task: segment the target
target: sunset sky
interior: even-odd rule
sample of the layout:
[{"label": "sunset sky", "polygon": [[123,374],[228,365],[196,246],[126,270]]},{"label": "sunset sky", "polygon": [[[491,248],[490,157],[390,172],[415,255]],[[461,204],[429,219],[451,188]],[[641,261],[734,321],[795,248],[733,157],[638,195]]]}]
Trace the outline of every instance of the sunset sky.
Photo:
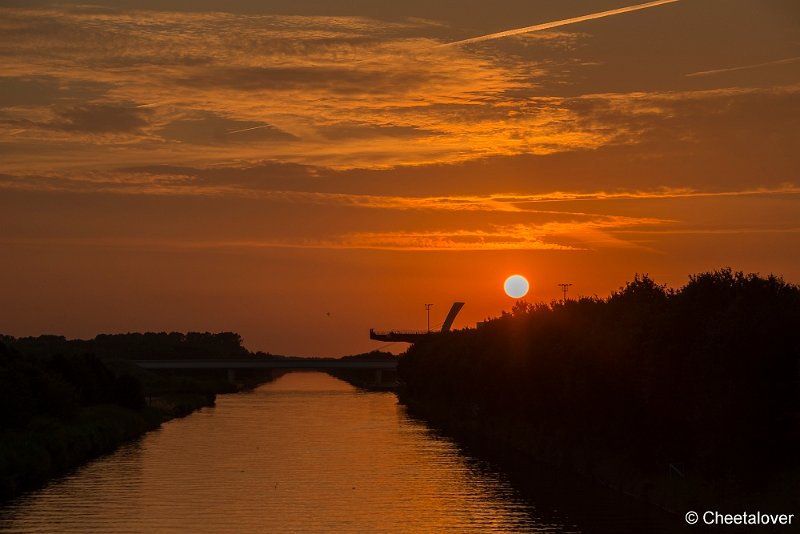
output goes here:
[{"label": "sunset sky", "polygon": [[249,349],[296,355],[346,355],[386,346],[368,339],[368,328],[425,328],[425,303],[432,303],[431,326],[440,324],[453,300],[467,302],[454,327],[467,327],[514,305],[501,289],[505,277],[519,272],[531,281],[530,302],[559,298],[561,282],[572,283],[570,295],[607,295],[639,272],[678,288],[690,274],[725,266],[800,281],[800,9],[797,0],[677,0],[606,13],[637,4],[636,0],[469,0],[381,2],[372,0],[92,0],[91,5],[28,1],[0,1],[0,281],[0,333],[18,336],[52,333],[75,337],[126,331],[237,331]]}]

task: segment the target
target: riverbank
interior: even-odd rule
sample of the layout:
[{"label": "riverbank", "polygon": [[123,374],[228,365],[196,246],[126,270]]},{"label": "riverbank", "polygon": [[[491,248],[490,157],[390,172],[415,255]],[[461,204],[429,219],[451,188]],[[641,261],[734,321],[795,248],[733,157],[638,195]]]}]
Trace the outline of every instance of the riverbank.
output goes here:
[{"label": "riverbank", "polygon": [[[217,394],[241,391],[272,379],[270,374],[253,371],[242,375],[237,383],[231,383],[218,373],[198,372],[154,372],[143,369],[127,360],[83,351],[102,347],[98,341],[69,340],[53,336],[18,339],[1,335],[0,340],[0,503],[44,484],[157,428],[165,421],[190,414],[200,408],[214,405]],[[192,340],[191,349],[203,349],[203,343],[216,355],[222,340],[233,339],[233,345],[222,356],[235,357],[241,353],[238,335],[174,335],[165,339]],[[112,339],[114,349],[125,355],[125,342],[144,352],[139,338],[161,340],[165,335],[138,336],[131,334]]]},{"label": "riverbank", "polygon": [[679,510],[687,510],[686,479],[670,478],[666,472],[663,481],[644,479],[620,458],[614,458],[600,451],[586,449],[577,444],[564,443],[551,433],[534,429],[530,423],[511,416],[484,418],[475,406],[451,405],[429,399],[415,398],[401,389],[398,393],[398,399],[406,408],[409,415],[453,440],[473,455],[495,464],[523,487],[528,479],[540,479],[542,475],[569,479],[578,484],[591,484],[597,489],[605,488],[614,490],[626,496],[655,506],[671,514],[677,514]]},{"label": "riverbank", "polygon": [[[797,508],[800,485],[798,474],[788,471],[774,478],[769,486],[750,489],[726,480],[712,481],[693,474],[679,474],[669,467],[658,473],[643,474],[622,451],[595,450],[580,443],[567,442],[517,416],[485,418],[475,406],[453,405],[428,398],[415,398],[401,387],[398,391],[398,400],[406,409],[408,415],[455,442],[469,455],[489,462],[503,471],[518,488],[538,501],[547,499],[558,505],[571,501],[570,496],[581,494],[579,501],[607,501],[610,507],[620,507],[620,498],[628,501],[623,506],[651,522],[652,533],[685,529],[684,514],[690,510],[768,510],[772,513],[792,513]],[[744,528],[731,527],[731,532],[752,532]],[[546,495],[540,491],[543,485],[549,487]],[[572,515],[580,514],[580,510],[569,510]]]},{"label": "riverbank", "polygon": [[[596,470],[582,470],[583,466],[572,463],[574,456],[571,447],[554,447],[553,441],[535,440],[526,429],[526,422],[507,420],[484,420],[472,408],[451,406],[411,397],[400,387],[397,398],[410,418],[423,424],[436,434],[456,444],[463,455],[485,462],[504,474],[508,481],[527,499],[549,509],[567,514],[579,524],[595,528],[599,532],[613,531],[626,532],[623,517],[634,520],[643,528],[638,532],[663,533],[680,531],[685,525],[682,513],[678,514],[635,493],[636,480],[629,479],[626,484],[614,485]],[[618,515],[610,521],[600,515],[607,510],[615,510]]]},{"label": "riverbank", "polygon": [[478,327],[439,335],[413,345],[399,361],[398,372],[405,389],[400,396],[411,410],[508,467],[509,473],[527,473],[536,462],[577,475],[678,514],[697,509],[755,509],[779,512],[796,509],[800,492],[800,463],[795,455],[800,438],[800,377],[797,373],[800,342],[795,325],[800,315],[800,288],[778,280],[724,270],[690,277],[690,283],[679,291],[667,290],[646,277],[638,278],[606,299],[591,298],[536,305],[518,302],[513,311]]},{"label": "riverbank", "polygon": [[111,404],[95,405],[83,408],[68,419],[41,417],[32,420],[25,428],[17,429],[5,428],[0,435],[0,502],[7,501],[23,493],[43,486],[52,479],[62,476],[92,460],[114,451],[123,444],[140,437],[149,431],[159,428],[164,421],[188,415],[203,407],[215,405],[215,394],[183,394],[154,398],[151,406],[138,410]]}]

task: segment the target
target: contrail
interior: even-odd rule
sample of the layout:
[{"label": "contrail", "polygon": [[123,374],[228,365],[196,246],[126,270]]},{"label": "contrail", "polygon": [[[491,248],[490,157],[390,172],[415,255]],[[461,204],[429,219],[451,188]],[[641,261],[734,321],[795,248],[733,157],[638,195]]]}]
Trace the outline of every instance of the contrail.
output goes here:
[{"label": "contrail", "polygon": [[271,128],[272,126],[268,124],[264,125],[262,125],[240,129],[226,131],[227,134],[233,134],[245,132],[260,129],[267,128]]},{"label": "contrail", "polygon": [[659,0],[615,9],[581,16],[557,21],[549,22],[521,28],[508,30],[500,32],[466,39],[440,45],[438,47],[447,47],[479,42],[549,29],[577,23],[625,13],[649,8],[676,2],[680,0]]},{"label": "contrail", "polygon": [[690,73],[685,75],[687,77],[695,77],[711,75],[728,72],[753,69],[767,66],[787,64],[800,60],[800,56],[788,58],[755,64],[734,67],[703,71]]}]

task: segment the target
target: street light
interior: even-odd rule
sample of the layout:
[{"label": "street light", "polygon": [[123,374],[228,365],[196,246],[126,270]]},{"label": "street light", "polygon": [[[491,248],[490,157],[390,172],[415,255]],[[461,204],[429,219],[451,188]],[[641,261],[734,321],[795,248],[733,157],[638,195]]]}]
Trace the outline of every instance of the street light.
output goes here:
[{"label": "street light", "polygon": [[566,302],[566,297],[568,289],[572,284],[570,283],[560,283],[562,284],[557,284],[562,288],[563,294],[563,302]]},{"label": "street light", "polygon": [[434,305],[431,303],[426,303],[425,306],[427,314],[427,332],[430,333],[430,308]]}]

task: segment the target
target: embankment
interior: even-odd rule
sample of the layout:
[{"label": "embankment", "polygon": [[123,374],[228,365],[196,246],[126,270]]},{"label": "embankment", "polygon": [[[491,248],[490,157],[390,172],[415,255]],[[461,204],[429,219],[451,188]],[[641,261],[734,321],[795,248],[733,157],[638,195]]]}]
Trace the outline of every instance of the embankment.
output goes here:
[{"label": "embankment", "polygon": [[[26,491],[40,487],[52,478],[60,476],[158,427],[166,420],[187,415],[200,408],[214,405],[216,394],[239,391],[269,380],[269,375],[255,371],[241,374],[240,383],[232,384],[217,374],[199,374],[189,376],[173,373],[156,373],[144,370],[124,359],[98,356],[84,350],[97,348],[97,341],[68,340],[54,336],[18,339],[3,335],[0,339],[0,503]],[[125,341],[153,338],[157,340],[194,339],[192,349],[205,343],[218,353],[219,339],[233,338],[235,351],[230,350],[221,356],[239,356],[242,350],[238,336],[214,335],[178,336],[128,334],[115,339],[114,349],[125,354]],[[173,356],[175,351],[163,350],[165,357]],[[134,344],[134,349],[144,351],[144,347]]]},{"label": "embankment", "polygon": [[0,439],[0,500],[10,499],[25,491],[39,487],[54,477],[64,474],[90,460],[113,450],[123,443],[135,438],[160,425],[162,418],[160,413],[154,410],[134,410],[114,405],[95,405],[81,410],[70,419],[40,418],[33,420],[23,429],[5,429]]},{"label": "embankment", "polygon": [[91,460],[113,451],[123,444],[159,427],[163,422],[176,417],[183,417],[202,407],[214,405],[215,394],[199,393],[195,394],[179,393],[153,398],[151,407],[133,409],[113,404],[100,404],[81,408],[68,418],[38,417],[31,420],[22,428],[4,428],[0,434],[0,502],[10,499],[22,493],[42,486],[50,480],[63,475]]}]

